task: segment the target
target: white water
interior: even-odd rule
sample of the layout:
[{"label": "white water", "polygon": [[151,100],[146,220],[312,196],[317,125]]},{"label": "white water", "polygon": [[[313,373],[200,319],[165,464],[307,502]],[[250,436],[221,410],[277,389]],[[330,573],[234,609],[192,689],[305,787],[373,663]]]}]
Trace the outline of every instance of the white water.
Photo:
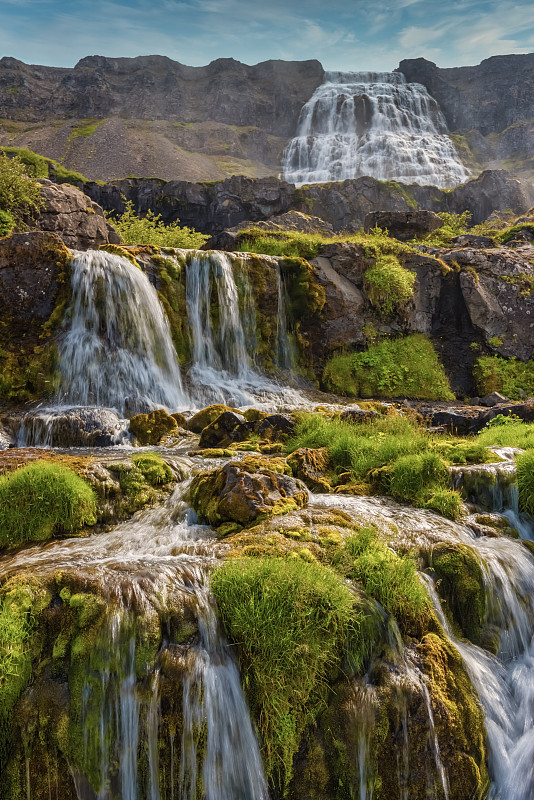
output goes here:
[{"label": "white water", "polygon": [[330,72],[301,111],[296,136],[287,147],[283,161],[284,179],[297,185],[345,180],[367,175],[383,180],[390,180],[449,188],[465,181],[469,176],[447,134],[447,126],[437,103],[419,83],[407,83],[402,73],[336,73]]},{"label": "white water", "polygon": [[[199,252],[187,262],[186,297],[193,349],[193,363],[188,375],[189,389],[195,405],[202,407],[212,403],[222,403],[238,406],[291,404],[296,407],[303,404],[303,398],[288,386],[280,385],[263,375],[254,365],[256,342],[255,324],[256,320],[253,297],[249,287],[245,290],[243,315],[250,333],[245,337],[231,255],[218,251]],[[215,325],[211,317],[213,291],[217,296],[217,310],[218,318]],[[280,322],[278,342],[285,335],[285,310]],[[283,303],[283,294],[278,300]],[[280,332],[283,324],[284,334]]]},{"label": "white water", "polygon": [[172,341],[169,326],[156,292],[145,274],[125,258],[102,251],[88,251],[75,254],[72,265],[73,302],[65,317],[65,332],[59,342],[58,350],[61,379],[56,401],[59,405],[102,406],[116,409],[119,413],[144,411],[163,406],[174,409],[186,406],[187,399],[182,388],[180,371]]}]

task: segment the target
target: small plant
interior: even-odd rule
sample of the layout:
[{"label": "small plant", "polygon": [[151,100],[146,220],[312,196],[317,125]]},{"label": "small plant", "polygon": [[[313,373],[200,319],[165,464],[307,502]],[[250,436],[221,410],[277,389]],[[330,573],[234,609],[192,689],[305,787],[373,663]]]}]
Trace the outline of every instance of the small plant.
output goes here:
[{"label": "small plant", "polygon": [[0,221],[0,225],[5,230],[9,226],[11,217],[12,226],[23,230],[27,229],[27,224],[39,211],[43,205],[39,184],[36,179],[29,174],[24,164],[18,156],[10,158],[4,152],[0,157],[0,211],[4,212]]},{"label": "small plant", "polygon": [[517,482],[519,494],[519,505],[520,509],[526,512],[531,516],[534,516],[534,451],[531,451],[518,455],[516,460],[517,466]]},{"label": "small plant", "polygon": [[499,392],[512,399],[521,399],[523,391],[527,396],[534,396],[534,361],[523,362],[515,358],[506,359],[500,356],[482,356],[477,361],[473,370],[478,392],[481,397],[495,392]]},{"label": "small plant", "polygon": [[499,427],[505,425],[510,425],[519,422],[521,423],[523,421],[517,415],[513,414],[506,415],[498,414],[486,424],[485,428],[492,428]]},{"label": "small plant", "polygon": [[96,500],[92,489],[81,477],[65,466],[44,461],[36,461],[0,478],[0,547],[16,545],[31,540],[44,540],[60,533],[71,534],[86,525],[94,525],[96,521]]},{"label": "small plant", "polygon": [[491,347],[495,348],[500,348],[503,344],[503,338],[499,336],[493,336],[495,337],[491,337],[488,339],[488,343]]},{"label": "small plant", "polygon": [[388,316],[395,310],[401,310],[413,296],[415,279],[415,274],[401,266],[396,256],[392,255],[383,255],[377,259],[375,264],[364,273],[364,285],[372,305],[378,309],[381,315]]},{"label": "small plant", "polygon": [[199,249],[209,237],[189,227],[180,227],[177,220],[167,226],[160,216],[149,210],[144,218],[140,218],[135,212],[131,201],[126,201],[125,210],[121,215],[105,214],[120,235],[124,243],[133,245],[144,244],[162,247]]}]

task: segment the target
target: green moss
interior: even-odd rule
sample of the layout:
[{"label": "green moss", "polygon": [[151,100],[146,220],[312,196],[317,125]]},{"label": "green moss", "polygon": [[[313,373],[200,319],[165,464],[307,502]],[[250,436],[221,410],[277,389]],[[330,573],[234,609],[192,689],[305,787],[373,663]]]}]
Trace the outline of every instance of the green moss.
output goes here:
[{"label": "green moss", "polygon": [[404,200],[410,209],[417,210],[418,206],[417,202],[412,194],[408,191],[404,185],[399,183],[395,181],[378,181],[378,183],[382,185],[387,187],[391,191],[401,196]]},{"label": "green moss", "polygon": [[378,258],[373,266],[366,270],[364,277],[364,286],[371,304],[376,308],[383,317],[388,317],[395,311],[400,312],[413,297],[415,280],[415,274],[401,266],[396,255],[386,255]]},{"label": "green moss", "polygon": [[326,301],[325,290],[315,277],[314,268],[304,258],[293,257],[280,260],[279,265],[289,301],[288,316],[293,320],[299,320],[304,316],[308,317],[320,313]]},{"label": "green moss", "polygon": [[229,639],[238,644],[245,689],[254,717],[259,720],[264,763],[267,775],[283,788],[287,788],[293,772],[293,759],[298,749],[305,726],[313,721],[325,702],[326,679],[339,664],[345,649],[352,643],[356,647],[360,617],[354,596],[338,576],[318,564],[297,558],[293,559],[246,558],[227,562],[213,573],[211,584]]},{"label": "green moss", "polygon": [[519,494],[519,505],[521,510],[525,511],[532,516],[534,516],[534,451],[529,451],[518,455],[516,459],[517,467],[517,482]]},{"label": "green moss", "polygon": [[433,510],[445,517],[454,521],[460,518],[462,510],[462,498],[459,492],[449,489],[438,489],[431,494],[423,503],[423,507]]},{"label": "green moss", "polygon": [[471,548],[461,544],[450,544],[440,543],[433,548],[431,555],[431,564],[438,579],[437,589],[445,602],[444,609],[458,627],[464,636],[476,644],[480,644],[486,613],[486,600],[482,569],[479,561]]},{"label": "green moss", "polygon": [[52,159],[42,156],[26,148],[8,147],[2,147],[1,150],[6,154],[18,156],[30,173],[37,178],[45,178],[50,179],[58,183],[84,184],[88,181],[81,173],[75,172],[67,169],[57,162]]},{"label": "green moss", "polygon": [[143,445],[155,445],[159,443],[162,437],[174,431],[177,427],[177,421],[163,409],[158,409],[146,414],[140,414],[133,416],[130,420],[130,425],[129,430],[138,440]]},{"label": "green moss", "polygon": [[477,387],[477,391],[480,396],[498,392],[512,399],[521,399],[523,391],[527,396],[534,396],[534,361],[522,362],[515,358],[505,359],[499,356],[483,356],[477,360],[473,372]]},{"label": "green moss", "polygon": [[92,118],[81,121],[79,124],[72,126],[68,139],[69,142],[80,137],[87,138],[93,135],[98,127],[105,120]]},{"label": "green moss", "polygon": [[430,341],[420,334],[416,334],[394,340],[384,341],[370,347],[362,353],[339,355],[332,357],[325,366],[321,382],[327,390],[353,397],[371,397],[375,396],[392,397],[400,396],[436,400],[449,400],[454,399],[448,380]]},{"label": "green moss", "polygon": [[45,461],[36,461],[9,474],[0,476],[0,546],[10,546],[33,540],[45,540],[59,533],[72,534],[86,525],[94,525],[96,521],[96,500],[92,488],[73,471],[61,465]]},{"label": "green moss", "polygon": [[222,404],[215,404],[207,407],[198,412],[188,420],[188,429],[195,433],[200,434],[204,428],[211,424],[223,413],[228,411],[232,411],[235,413],[240,413],[239,410]]},{"label": "green moss", "polygon": [[140,269],[139,263],[136,260],[130,251],[118,245],[114,244],[103,244],[105,245],[100,245],[98,249],[109,253],[115,255],[119,256],[126,259],[134,266],[139,269]]},{"label": "green moss", "polygon": [[144,453],[143,454],[132,457],[132,462],[139,470],[147,482],[152,486],[164,485],[169,483],[173,478],[172,471],[168,465],[157,453]]}]

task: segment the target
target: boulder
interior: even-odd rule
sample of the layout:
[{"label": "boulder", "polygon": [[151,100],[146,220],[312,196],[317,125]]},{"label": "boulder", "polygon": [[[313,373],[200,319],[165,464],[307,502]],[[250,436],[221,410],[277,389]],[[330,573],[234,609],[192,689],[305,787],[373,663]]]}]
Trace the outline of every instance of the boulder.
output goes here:
[{"label": "boulder", "polygon": [[346,409],[340,414],[340,419],[345,422],[356,423],[367,421],[372,419],[378,417],[378,413],[372,409],[362,409],[359,405],[354,405]]},{"label": "boulder", "polygon": [[121,238],[112,226],[108,223],[100,206],[81,191],[70,184],[64,184],[58,185],[48,180],[43,180],[41,190],[44,206],[36,221],[36,227],[41,230],[57,234],[64,243],[70,248],[78,250],[97,249],[100,245],[112,243],[117,244],[121,242]]},{"label": "boulder", "polygon": [[442,227],[444,223],[439,216],[431,211],[418,210],[420,211],[376,211],[366,214],[364,222],[364,230],[367,232],[376,227],[387,230],[390,236],[403,241],[424,236]]},{"label": "boulder", "polygon": [[246,525],[273,515],[288,513],[307,505],[309,496],[306,488],[302,482],[297,479],[266,469],[260,468],[253,472],[247,471],[240,462],[230,462],[222,467],[197,475],[193,480],[190,491],[190,500],[192,506],[202,519],[215,526],[228,522]]},{"label": "boulder", "polygon": [[127,422],[110,409],[78,407],[80,408],[70,408],[42,409],[24,414],[17,414],[4,417],[4,424],[11,434],[15,436],[21,446],[45,445],[51,447],[108,447],[127,442]]},{"label": "boulder", "polygon": [[286,438],[294,431],[296,424],[295,420],[290,416],[279,414],[273,414],[267,416],[255,426],[255,430],[261,438],[273,441],[278,441]]},{"label": "boulder", "polygon": [[169,415],[165,409],[158,409],[146,414],[139,414],[134,416],[130,419],[129,428],[131,434],[143,445],[155,445],[159,443],[162,437],[174,430],[178,428],[178,423],[174,416]]},{"label": "boulder", "polygon": [[451,239],[451,243],[456,247],[465,248],[469,247],[479,249],[491,248],[495,245],[490,237],[471,234],[461,234],[463,235],[456,236]]},{"label": "boulder", "polygon": [[326,475],[330,467],[330,461],[327,448],[299,448],[287,457],[287,462],[293,470],[293,474],[305,483],[308,488],[314,492],[330,493],[332,490],[331,486]]},{"label": "boulder", "polygon": [[227,411],[232,411],[236,413],[240,413],[237,409],[231,408],[223,404],[213,404],[199,411],[188,420],[187,427],[191,432],[199,434],[203,431],[202,430],[216,420],[218,416]]},{"label": "boulder", "polygon": [[247,424],[244,416],[232,411],[226,411],[221,414],[210,424],[203,429],[200,436],[199,448],[204,449],[221,447],[225,447],[232,442],[239,439],[234,439],[233,434],[236,428],[241,425]]}]

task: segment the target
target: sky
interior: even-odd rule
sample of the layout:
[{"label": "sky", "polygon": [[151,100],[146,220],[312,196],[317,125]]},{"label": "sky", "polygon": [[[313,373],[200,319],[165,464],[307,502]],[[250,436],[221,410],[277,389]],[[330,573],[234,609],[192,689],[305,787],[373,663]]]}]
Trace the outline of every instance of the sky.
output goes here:
[{"label": "sky", "polygon": [[0,0],[0,56],[12,56],[27,63],[69,67],[88,54],[118,57],[158,54],[192,66],[204,65],[217,58],[230,57],[250,65],[269,59],[298,60],[317,58],[327,70],[391,70],[404,58],[424,57],[443,67],[473,65],[492,55],[534,52],[534,2],[530,0],[386,0],[127,0]]}]

